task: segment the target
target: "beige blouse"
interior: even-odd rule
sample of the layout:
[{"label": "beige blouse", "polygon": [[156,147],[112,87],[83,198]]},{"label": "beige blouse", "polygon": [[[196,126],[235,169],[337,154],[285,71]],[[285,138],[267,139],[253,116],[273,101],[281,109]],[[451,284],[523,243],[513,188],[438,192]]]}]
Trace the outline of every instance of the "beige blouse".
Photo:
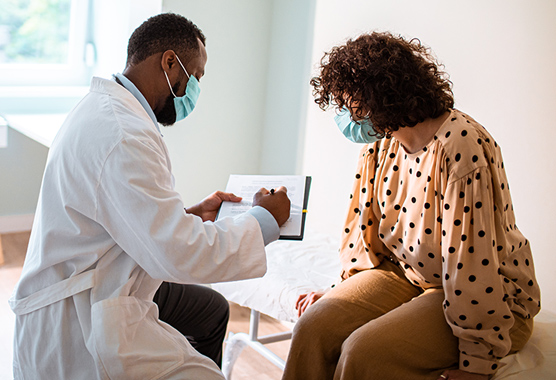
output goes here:
[{"label": "beige blouse", "polygon": [[414,154],[407,153],[401,143],[394,138],[387,138],[362,148],[340,251],[343,279],[376,266],[386,257],[399,261],[409,281],[422,288],[443,287],[445,294],[444,306],[446,318],[454,333],[459,338],[460,368],[469,372],[492,373],[497,369],[499,359],[507,355],[511,346],[509,331],[514,321],[512,311],[530,319],[540,310],[540,291],[535,278],[532,256],[529,243],[517,228],[510,193],[499,146],[484,128],[473,119],[457,110],[452,110],[450,115],[426,147]]}]

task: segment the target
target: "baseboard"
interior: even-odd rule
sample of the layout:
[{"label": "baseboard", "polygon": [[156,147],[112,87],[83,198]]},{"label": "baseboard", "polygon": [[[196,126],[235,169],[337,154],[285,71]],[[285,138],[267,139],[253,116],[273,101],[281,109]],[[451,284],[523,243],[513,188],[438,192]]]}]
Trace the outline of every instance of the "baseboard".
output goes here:
[{"label": "baseboard", "polygon": [[34,214],[27,214],[21,215],[0,216],[0,234],[4,234],[22,232],[30,231],[32,227],[34,216]]}]

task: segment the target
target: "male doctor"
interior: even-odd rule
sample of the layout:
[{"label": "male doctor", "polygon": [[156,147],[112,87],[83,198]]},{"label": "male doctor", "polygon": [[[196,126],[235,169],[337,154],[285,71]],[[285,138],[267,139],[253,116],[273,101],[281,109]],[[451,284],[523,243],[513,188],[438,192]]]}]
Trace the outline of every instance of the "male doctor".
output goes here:
[{"label": "male doctor", "polygon": [[[68,116],[50,149],[23,273],[9,304],[17,315],[14,342],[14,379],[224,379],[217,365],[222,338],[214,335],[207,326],[214,323],[218,335],[227,321],[227,310],[217,306],[222,300],[209,289],[180,284],[197,284],[243,279],[264,275],[266,268],[265,245],[279,237],[279,226],[288,219],[290,204],[284,188],[272,193],[262,188],[254,197],[252,210],[242,216],[214,221],[222,200],[240,200],[231,194],[216,192],[195,206],[185,209],[179,194],[175,191],[169,156],[157,123],[170,125],[187,116],[194,108],[207,57],[203,33],[192,23],[178,14],[161,14],[146,21],[131,36],[128,48],[128,61],[124,72],[109,80],[93,78],[90,91]],[[213,341],[205,344],[208,358],[192,347],[206,338]],[[159,306],[161,318],[163,314],[178,325],[177,329],[159,319]]]}]

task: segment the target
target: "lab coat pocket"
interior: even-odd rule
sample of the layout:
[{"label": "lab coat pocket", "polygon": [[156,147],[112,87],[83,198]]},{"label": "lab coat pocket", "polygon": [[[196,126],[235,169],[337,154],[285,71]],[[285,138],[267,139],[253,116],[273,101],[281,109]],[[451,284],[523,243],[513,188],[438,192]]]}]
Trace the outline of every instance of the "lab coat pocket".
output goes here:
[{"label": "lab coat pocket", "polygon": [[181,334],[166,324],[158,320],[158,309],[154,303],[138,299],[134,297],[117,297],[95,303],[92,307],[92,337],[96,354],[95,360],[101,379],[158,379],[167,374],[185,362],[185,350],[187,350],[187,343]]}]

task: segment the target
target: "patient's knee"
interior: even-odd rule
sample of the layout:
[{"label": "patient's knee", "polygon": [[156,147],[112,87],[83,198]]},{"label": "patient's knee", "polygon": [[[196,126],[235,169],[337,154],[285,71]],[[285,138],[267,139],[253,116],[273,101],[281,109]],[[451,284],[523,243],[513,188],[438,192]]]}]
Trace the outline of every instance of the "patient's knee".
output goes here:
[{"label": "patient's knee", "polygon": [[[381,368],[390,367],[389,361],[396,357],[395,353],[389,353],[388,349],[390,344],[381,339],[381,334],[377,334],[373,336],[364,335],[355,330],[342,344],[340,358],[339,358],[334,379],[342,379],[375,378],[376,373],[381,373]],[[379,376],[378,378],[385,378]]]},{"label": "patient's knee", "polygon": [[293,330],[294,336],[299,336],[303,335],[308,336],[315,336],[321,333],[324,328],[326,328],[326,324],[327,320],[325,311],[317,306],[321,306],[316,304],[322,301],[318,301],[318,302],[310,306],[304,313],[296,323]]},{"label": "patient's knee", "polygon": [[298,321],[294,327],[292,344],[301,344],[310,345],[315,348],[319,346],[326,346],[325,351],[333,351],[338,352],[341,345],[345,339],[353,330],[353,316],[345,312],[344,301],[335,299],[322,298],[310,306]]}]

